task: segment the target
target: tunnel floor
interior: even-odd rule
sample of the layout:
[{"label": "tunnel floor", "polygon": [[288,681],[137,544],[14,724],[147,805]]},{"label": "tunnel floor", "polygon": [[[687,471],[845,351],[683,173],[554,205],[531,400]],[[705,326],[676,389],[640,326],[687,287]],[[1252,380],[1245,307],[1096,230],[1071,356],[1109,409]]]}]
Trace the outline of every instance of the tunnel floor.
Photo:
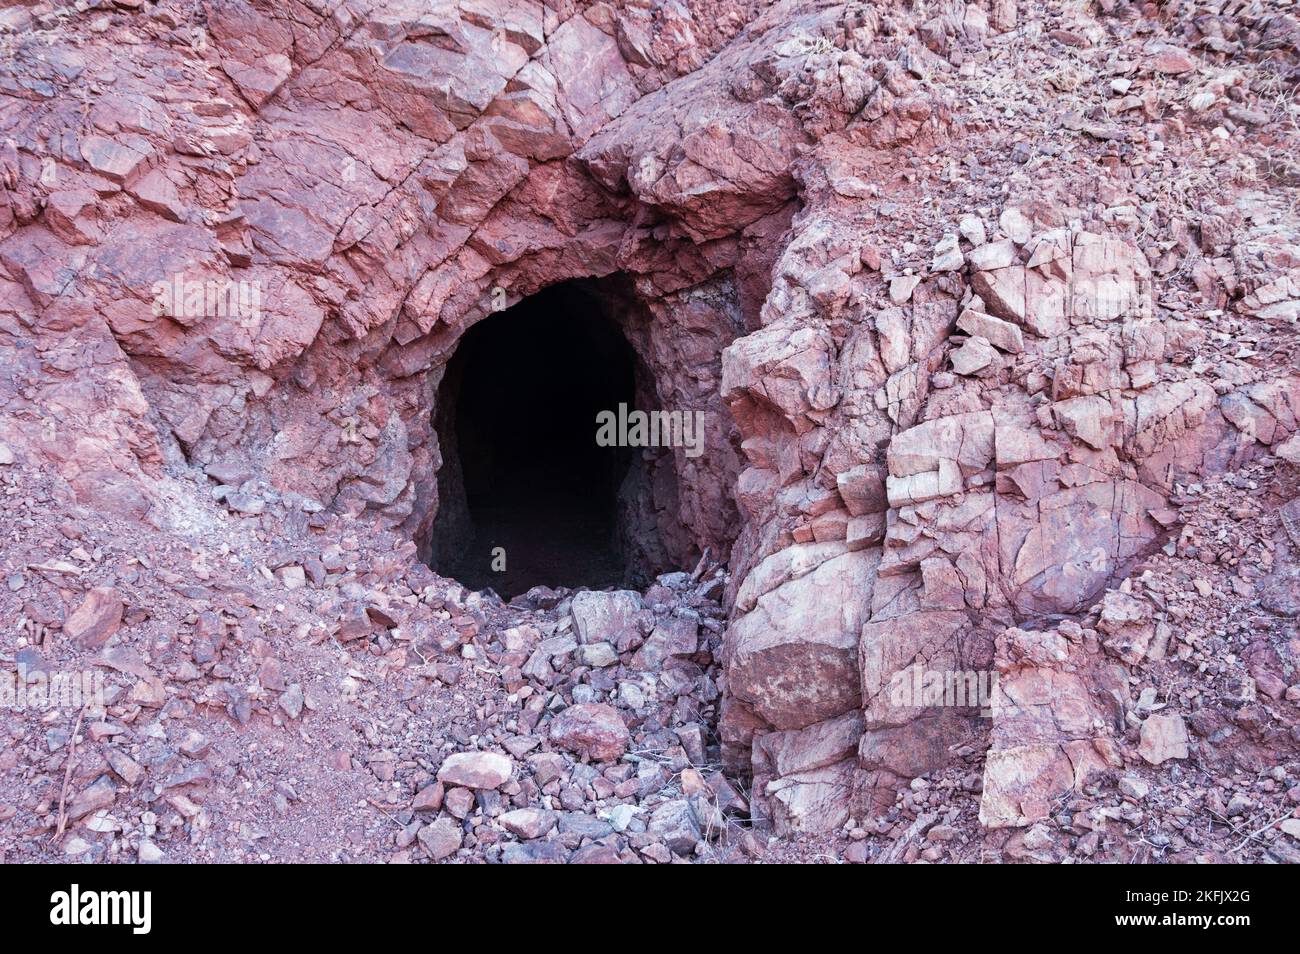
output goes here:
[{"label": "tunnel floor", "polygon": [[587,292],[571,284],[548,289],[478,323],[465,334],[450,364],[439,394],[439,432],[444,448],[444,474],[440,475],[440,519],[433,532],[442,535],[436,569],[475,589],[490,588],[507,599],[537,585],[597,588],[621,584],[627,571],[617,545],[618,489],[628,471],[632,450],[596,445],[596,413],[636,402],[635,356],[622,334]]}]

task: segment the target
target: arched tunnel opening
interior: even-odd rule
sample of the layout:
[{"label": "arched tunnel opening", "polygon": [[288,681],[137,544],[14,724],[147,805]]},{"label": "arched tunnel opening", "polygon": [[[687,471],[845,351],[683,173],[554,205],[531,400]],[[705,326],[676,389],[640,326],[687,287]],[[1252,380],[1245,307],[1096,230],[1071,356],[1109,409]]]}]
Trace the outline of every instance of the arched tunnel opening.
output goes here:
[{"label": "arched tunnel opening", "polygon": [[611,314],[609,301],[588,283],[568,282],[548,288],[478,322],[463,335],[440,383],[434,425],[444,460],[438,474],[439,507],[433,528],[430,564],[472,589],[490,588],[507,600],[535,586],[596,588],[639,584],[666,567],[653,565],[661,548],[644,519],[650,483],[646,475],[667,450],[599,444],[597,418],[601,412],[654,407],[653,380]]}]

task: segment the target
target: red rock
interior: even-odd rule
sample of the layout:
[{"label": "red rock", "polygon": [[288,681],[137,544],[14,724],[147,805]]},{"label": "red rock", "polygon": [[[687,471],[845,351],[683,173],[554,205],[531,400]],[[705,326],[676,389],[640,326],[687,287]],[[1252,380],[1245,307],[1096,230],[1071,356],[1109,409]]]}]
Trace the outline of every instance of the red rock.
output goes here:
[{"label": "red rock", "polygon": [[93,812],[112,806],[116,797],[116,787],[108,776],[102,776],[92,784],[73,797],[67,809],[68,819],[75,821]]},{"label": "red rock", "polygon": [[510,832],[523,839],[536,839],[544,836],[555,826],[556,818],[552,812],[539,809],[526,808],[510,811],[498,816],[497,821]]},{"label": "red rock", "polygon": [[338,626],[337,635],[340,642],[347,642],[370,635],[374,630],[374,625],[363,604],[352,604],[348,608]]},{"label": "red rock", "polygon": [[78,607],[64,622],[64,634],[83,649],[92,650],[100,648],[116,633],[121,623],[124,607],[121,597],[116,590],[110,587],[95,587],[88,592]]},{"label": "red rock", "polygon": [[412,811],[429,811],[436,812],[442,808],[445,789],[442,782],[436,782],[426,786],[417,793],[412,805]]},{"label": "red rock", "polygon": [[449,755],[438,770],[438,780],[444,784],[476,789],[496,789],[506,783],[513,773],[513,761],[506,756],[491,752],[465,752]]},{"label": "red rock", "polygon": [[[140,149],[99,136],[89,136],[81,142],[81,154],[91,168],[115,181],[121,182],[128,178],[146,157]],[[144,142],[139,137],[135,137],[137,142]]]},{"label": "red rock", "polygon": [[474,792],[469,788],[453,787],[446,791],[443,803],[444,809],[456,819],[465,819],[473,809],[475,802]]},{"label": "red rock", "polygon": [[1155,52],[1148,60],[1149,67],[1156,72],[1171,75],[1177,75],[1192,71],[1196,66],[1195,61],[1187,51],[1173,46],[1164,46]]},{"label": "red rock", "polygon": [[166,218],[176,222],[183,221],[184,209],[175,185],[159,170],[153,170],[127,190],[146,208],[158,213]]},{"label": "red rock", "polygon": [[575,754],[597,761],[609,761],[622,757],[630,739],[630,734],[618,712],[609,705],[595,703],[572,705],[553,718],[549,732],[549,737],[552,743]]},{"label": "red rock", "polygon": [[1188,757],[1188,733],[1182,717],[1175,713],[1157,713],[1148,717],[1142,725],[1141,738],[1138,750],[1143,759],[1152,764],[1159,764],[1169,759],[1184,759]]},{"label": "red rock", "polygon": [[458,825],[452,819],[444,818],[420,829],[417,837],[428,856],[435,862],[443,860],[455,854],[462,846],[463,834]]}]

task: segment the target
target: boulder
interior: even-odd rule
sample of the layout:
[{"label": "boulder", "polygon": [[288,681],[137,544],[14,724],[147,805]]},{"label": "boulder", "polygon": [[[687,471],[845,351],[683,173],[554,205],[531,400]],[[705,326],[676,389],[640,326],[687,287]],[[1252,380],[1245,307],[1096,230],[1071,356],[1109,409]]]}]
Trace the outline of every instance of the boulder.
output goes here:
[{"label": "boulder", "polygon": [[552,743],[565,750],[594,761],[612,761],[622,756],[631,737],[618,711],[606,704],[585,703],[571,706],[559,713],[551,722],[549,737]]}]

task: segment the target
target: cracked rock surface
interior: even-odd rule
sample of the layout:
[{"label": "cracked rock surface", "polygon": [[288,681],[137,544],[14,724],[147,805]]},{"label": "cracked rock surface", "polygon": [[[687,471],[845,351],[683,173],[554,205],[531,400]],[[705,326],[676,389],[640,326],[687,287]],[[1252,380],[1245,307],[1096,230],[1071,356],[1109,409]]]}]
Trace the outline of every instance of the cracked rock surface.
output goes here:
[{"label": "cracked rock surface", "polygon": [[[0,9],[0,613],[0,690],[47,691],[56,677],[90,672],[106,687],[95,706],[0,708],[0,859],[186,861],[350,860],[531,862],[1300,860],[1300,795],[1300,373],[1297,369],[1300,21],[1285,2],[1068,5],[1002,0],[937,5],[693,0],[677,3],[187,0],[88,3]],[[458,453],[439,426],[439,384],[464,332],[493,312],[561,282],[576,282],[614,318],[645,373],[638,401],[703,414],[705,454],[645,453],[626,494],[626,535],[645,572],[621,591],[535,589],[509,602],[436,575],[437,515],[459,505],[445,476]]]}]

